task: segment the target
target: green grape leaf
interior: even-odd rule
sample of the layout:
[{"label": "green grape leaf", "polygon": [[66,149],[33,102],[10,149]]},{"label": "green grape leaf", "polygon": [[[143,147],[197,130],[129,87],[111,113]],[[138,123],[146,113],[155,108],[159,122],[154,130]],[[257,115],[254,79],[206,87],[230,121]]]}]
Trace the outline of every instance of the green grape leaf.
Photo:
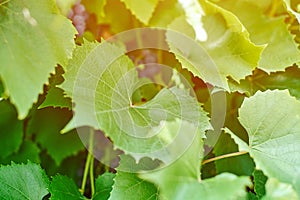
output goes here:
[{"label": "green grape leaf", "polygon": [[46,149],[49,154],[55,161],[58,166],[62,160],[67,157],[73,155],[77,154],[80,150],[85,149],[75,129],[65,134],[60,134],[60,131],[66,124],[71,118],[72,112],[67,109],[54,108],[48,107],[50,108],[46,108],[38,110],[34,113],[28,124],[27,133],[36,135],[36,140],[42,147]]},{"label": "green grape leaf", "polygon": [[114,179],[116,175],[112,173],[104,173],[96,179],[95,188],[95,192],[92,198],[94,200],[105,200],[109,199],[110,195],[111,190],[112,192],[112,187],[114,183]]},{"label": "green grape leaf", "polygon": [[[76,48],[73,53],[73,58],[69,61],[68,65],[65,69],[65,74],[63,75],[65,80],[59,87],[63,89],[68,97],[72,97],[73,95],[74,88],[74,84],[76,81],[76,77],[81,65],[83,64],[90,52],[100,44],[96,43],[93,43],[86,40],[85,40],[83,45]],[[76,120],[76,125],[73,118],[70,123],[64,128],[63,132],[66,132],[77,127],[89,125],[93,127],[97,127],[97,122],[90,117],[88,116],[91,116],[86,112],[87,114],[79,120]],[[77,108],[80,106],[75,106],[74,111],[75,109],[75,113],[82,111]],[[75,114],[75,117],[81,117],[77,115],[79,114]],[[81,110],[84,112],[84,109]]]},{"label": "green grape leaf", "polygon": [[73,180],[65,176],[61,175],[58,175],[54,176],[51,182],[49,189],[51,195],[50,199],[53,200],[59,200],[63,199],[74,200],[86,199],[79,191],[79,190]]},{"label": "green grape leaf", "polygon": [[46,170],[47,175],[52,177],[58,174],[64,175],[72,179],[74,182],[79,183],[82,181],[82,176],[79,176],[78,174],[80,171],[81,173],[83,168],[82,163],[84,163],[86,159],[86,152],[82,151],[75,155],[76,156],[71,156],[64,159],[58,167],[57,165],[53,159],[48,155],[46,151],[42,151],[40,154],[41,163],[41,167]]},{"label": "green grape leaf", "polygon": [[256,170],[253,172],[254,184],[254,190],[256,194],[256,195],[259,199],[263,197],[266,194],[266,190],[265,185],[267,181],[268,178],[265,176],[261,170]]},{"label": "green grape leaf", "polygon": [[65,97],[64,91],[61,89],[57,87],[51,87],[49,91],[48,91],[45,99],[41,105],[40,104],[39,109],[47,107],[53,107],[66,108],[71,109],[72,107],[72,102],[70,98],[69,97]]},{"label": "green grape leaf", "polygon": [[[183,137],[182,128],[185,122],[178,123],[175,121],[173,126],[166,125],[165,121],[174,121],[177,117],[196,125],[199,129],[203,131],[209,128],[209,123],[208,118],[194,97],[190,96],[189,91],[175,87],[162,89],[154,98],[147,102],[142,104],[132,104],[132,96],[137,89],[144,85],[151,84],[145,79],[138,79],[138,74],[132,62],[128,57],[124,55],[124,48],[116,46],[105,41],[95,48],[95,44],[91,44],[87,42],[77,51],[78,57],[75,50],[74,56],[86,60],[77,62],[72,60],[69,70],[66,68],[65,81],[62,85],[67,94],[71,96],[75,104],[75,114],[73,122],[73,126],[77,127],[88,125],[101,130],[113,140],[115,147],[133,155],[138,159],[142,157],[146,154],[150,157],[164,159],[164,155],[169,154],[164,147],[170,145],[170,149],[174,149],[175,144],[171,144],[172,140],[176,138],[176,142],[180,142],[179,138]],[[154,154],[147,154],[152,151]],[[195,128],[191,133],[195,133]],[[180,132],[179,136],[175,135]],[[90,53],[87,58],[88,51]]]},{"label": "green grape leaf", "polygon": [[[252,173],[254,169],[254,163],[252,159],[250,158],[248,154],[239,156],[235,157],[232,157],[215,161],[215,165],[216,167],[217,173],[220,173],[227,172],[235,174],[239,176],[245,175],[250,176]],[[214,147],[213,153],[214,151],[215,156],[220,156],[225,154],[232,153],[238,151],[238,147],[231,138],[228,134],[226,134],[222,133],[219,138],[218,141]]]},{"label": "green grape leaf", "polygon": [[154,199],[158,199],[158,190],[156,186],[152,183],[140,178],[136,172],[144,170],[150,170],[154,169],[158,167],[159,163],[147,157],[142,158],[138,163],[133,157],[128,155],[122,154],[120,157],[120,161],[114,181],[114,185],[111,187],[113,188],[111,192],[110,200],[119,199]]},{"label": "green grape leaf", "polygon": [[255,94],[258,90],[263,91],[268,89],[272,90],[279,89],[281,90],[288,89],[291,95],[297,97],[295,98],[300,99],[300,69],[296,66],[286,68],[284,72],[278,71],[280,72],[272,72],[268,74],[262,70],[256,69],[251,76],[247,76],[245,79],[241,80],[239,84],[234,81],[230,80],[229,84],[232,91],[239,91],[240,93],[244,93],[249,96]]},{"label": "green grape leaf", "polygon": [[0,163],[3,164],[10,164],[12,161],[16,163],[26,163],[29,159],[31,162],[40,163],[40,158],[39,156],[40,150],[36,144],[29,140],[25,140],[20,147],[21,148],[17,151],[19,152],[14,153],[11,155],[3,159],[0,159]]},{"label": "green grape leaf", "polygon": [[132,13],[134,15],[142,22],[147,25],[157,5],[159,1],[160,0],[150,0],[138,1],[138,2],[135,0],[120,0],[125,3],[126,6]]},{"label": "green grape leaf", "polygon": [[[133,16],[131,12],[127,9],[125,4],[119,0],[106,0],[106,3],[104,7],[105,2],[97,0],[93,0],[93,1],[97,1],[98,5],[99,5],[98,9],[101,10],[101,11],[97,13],[96,14],[98,24],[109,24],[110,26],[110,31],[114,33],[118,33],[136,28],[137,26],[141,25],[141,22]],[[92,8],[91,8],[93,5],[89,3],[91,0],[84,0],[87,10],[91,10],[92,14],[94,12]],[[104,6],[102,11],[101,9],[101,5],[102,6]],[[143,4],[143,2],[139,2],[137,5],[141,3]],[[95,10],[95,5],[94,8]]]},{"label": "green grape leaf", "polygon": [[117,172],[116,176],[114,180],[115,183],[114,183],[110,198],[109,197],[110,200],[129,199],[134,199],[132,200],[138,199],[157,200],[158,198],[158,191],[156,187],[151,183],[139,178],[136,174],[127,172]]},{"label": "green grape leaf", "polygon": [[[231,11],[239,18],[250,34],[250,38],[255,44],[259,45],[268,44],[262,53],[259,63],[259,68],[260,68],[267,72],[282,71],[287,67],[299,62],[300,60],[300,53],[297,45],[294,40],[294,36],[292,36],[288,29],[287,25],[284,21],[287,14],[283,15],[275,16],[276,12],[280,7],[280,1],[276,2],[270,1],[258,1],[252,0],[246,1],[227,0],[223,1],[220,1],[219,5]],[[274,13],[270,13],[274,9]]]},{"label": "green grape leaf", "polygon": [[44,196],[48,194],[47,188],[49,184],[49,180],[46,174],[39,165],[28,162],[30,163],[24,164],[16,164],[12,163],[10,166],[0,166],[0,198],[3,199],[43,199]]},{"label": "green grape leaf", "polygon": [[2,98],[5,91],[4,90],[4,86],[2,81],[0,77],[0,98]]},{"label": "green grape leaf", "polygon": [[[172,31],[167,31],[167,39],[170,49],[181,63],[183,68],[185,68],[192,72],[194,75],[211,84],[229,90],[227,79],[229,76],[235,80],[238,81],[248,75],[250,75],[253,69],[258,66],[258,63],[263,47],[255,45],[250,41],[248,32],[245,29],[239,20],[231,13],[209,2],[202,2],[201,5],[205,14],[202,18],[203,26],[208,38],[204,41],[199,42],[194,40],[196,36],[193,30],[184,18],[177,18],[169,25],[169,29],[177,31],[177,33]],[[214,23],[214,27],[210,25]]]},{"label": "green grape leaf", "polygon": [[[81,3],[82,4],[84,5],[86,9],[89,13],[93,13],[102,18],[105,17],[105,12],[104,7],[106,6],[107,2],[107,0],[82,0]],[[99,23],[101,20],[100,18]]]},{"label": "green grape leaf", "polygon": [[63,77],[64,71],[62,67],[61,66],[57,66],[55,69],[55,74],[51,74],[50,78],[49,79],[49,85],[47,85],[46,92],[47,93],[45,98],[41,105],[39,105],[39,109],[47,107],[55,107],[72,109],[72,102],[70,98],[65,95],[64,91],[60,88],[57,87],[57,85],[59,85],[63,83],[64,82],[64,78]]},{"label": "green grape leaf", "polygon": [[180,7],[178,2],[176,1],[178,0],[170,0],[166,1],[159,1],[159,2],[154,12],[152,17],[149,22],[149,26],[152,27],[162,27],[166,28],[174,19],[183,15],[184,14],[184,10]]},{"label": "green grape leaf", "polygon": [[297,143],[300,139],[299,129],[300,119],[299,115],[300,109],[300,102],[290,96],[287,90],[282,91],[274,90],[275,91],[258,92],[252,97],[245,100],[242,105],[239,111],[239,120],[246,130],[249,136],[249,145],[239,138],[228,129],[225,130],[228,132],[238,145],[240,151],[248,151],[255,162],[257,169],[261,169],[267,176],[277,178],[279,181],[292,184],[296,191],[300,191],[300,183],[296,181],[300,178],[300,172],[298,167],[300,164],[300,147]]},{"label": "green grape leaf", "polygon": [[28,110],[37,99],[39,93],[43,92],[43,84],[47,82],[50,72],[53,72],[57,63],[64,65],[71,56],[73,48],[75,47],[74,38],[76,31],[71,22],[59,14],[54,0],[45,1],[25,0],[18,1],[12,0],[10,1],[2,2],[0,6],[1,19],[0,22],[0,62],[1,60],[0,71],[1,77],[5,85],[6,92],[10,95],[11,100],[16,106],[19,114],[19,118],[24,118],[27,114]]},{"label": "green grape leaf", "polygon": [[7,100],[1,100],[0,103],[0,149],[1,155],[0,153],[0,158],[4,158],[10,155],[15,152],[17,152],[22,142],[23,134],[22,126],[23,126],[22,122],[18,120],[16,108]]},{"label": "green grape leaf", "polygon": [[194,200],[203,198],[208,199],[236,199],[246,195],[245,187],[251,183],[248,177],[238,177],[232,174],[226,173],[222,174],[210,179],[200,181],[200,167],[203,156],[203,142],[200,137],[196,137],[190,147],[180,158],[170,165],[161,169],[140,174],[140,177],[154,183],[159,187],[160,193],[160,197],[164,199],[189,199]]},{"label": "green grape leaf", "polygon": [[71,9],[73,5],[77,2],[79,1],[75,0],[56,0],[56,3],[58,7],[63,15],[67,16]]},{"label": "green grape leaf", "polygon": [[288,200],[292,199],[295,200],[299,200],[299,197],[293,188],[290,184],[279,182],[277,179],[273,178],[269,178],[266,184],[266,194],[263,198],[262,196],[262,200]]},{"label": "green grape leaf", "polygon": [[185,13],[185,17],[188,23],[192,26],[194,31],[195,31],[195,36],[196,40],[201,41],[206,41],[208,36],[203,24],[202,17],[205,15],[204,10],[201,4],[196,0],[179,0],[179,2],[183,8]]}]

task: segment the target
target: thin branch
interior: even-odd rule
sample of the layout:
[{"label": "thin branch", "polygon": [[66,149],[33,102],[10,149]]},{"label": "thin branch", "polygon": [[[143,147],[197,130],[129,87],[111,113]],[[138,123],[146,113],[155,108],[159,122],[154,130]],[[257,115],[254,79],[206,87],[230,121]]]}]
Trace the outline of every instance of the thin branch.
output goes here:
[{"label": "thin branch", "polygon": [[202,164],[203,165],[204,165],[211,162],[218,160],[219,160],[230,157],[238,156],[243,155],[249,153],[246,151],[239,151],[241,152],[236,152],[223,155],[208,159],[203,161]]}]

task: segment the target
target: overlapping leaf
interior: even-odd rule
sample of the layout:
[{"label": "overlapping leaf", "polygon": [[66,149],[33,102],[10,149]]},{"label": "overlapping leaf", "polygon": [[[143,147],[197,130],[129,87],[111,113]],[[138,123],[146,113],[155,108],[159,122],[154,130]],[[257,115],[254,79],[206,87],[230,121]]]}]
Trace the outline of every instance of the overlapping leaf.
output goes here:
[{"label": "overlapping leaf", "polygon": [[292,184],[299,195],[300,187],[299,183],[300,173],[299,169],[300,163],[300,146],[298,145],[300,141],[300,129],[299,125],[300,119],[300,103],[294,98],[289,95],[288,91],[280,91],[276,90],[274,91],[258,92],[252,97],[245,100],[239,111],[239,120],[248,132],[249,138],[249,145],[240,139],[229,130],[227,129],[231,136],[239,146],[240,151],[248,151],[255,161],[257,168],[262,170],[268,177],[276,177],[279,181]]},{"label": "overlapping leaf", "polygon": [[265,185],[268,179],[263,173],[261,170],[256,170],[253,172],[254,192],[256,193],[256,197],[260,199],[261,198],[266,194],[266,189]]},{"label": "overlapping leaf", "polygon": [[240,93],[244,93],[250,96],[254,94],[259,90],[264,91],[268,89],[272,90],[279,89],[281,90],[288,89],[291,95],[297,97],[295,98],[300,99],[300,69],[296,66],[286,68],[284,72],[280,71],[278,72],[273,72],[269,74],[261,70],[257,69],[253,72],[253,75],[249,76],[237,83],[234,81],[230,80],[229,85],[232,91],[239,91]]},{"label": "overlapping leaf", "polygon": [[44,171],[40,167],[39,165],[35,164],[29,162],[28,164],[24,164],[18,165],[13,163],[8,166],[0,166],[0,198],[3,199],[43,199],[44,196],[48,194],[47,188],[49,184],[49,180]]},{"label": "overlapping leaf", "polygon": [[7,100],[3,100],[1,101],[0,102],[0,150],[1,153],[0,158],[4,158],[15,152],[17,152],[22,142],[23,134],[22,125],[22,121],[19,121],[17,117],[17,112],[15,107]]},{"label": "overlapping leaf", "polygon": [[49,188],[51,195],[50,199],[53,200],[59,200],[63,199],[74,200],[78,200],[82,199],[82,200],[86,199],[79,191],[76,185],[73,180],[65,176],[61,175],[57,175],[54,177],[53,178]]},{"label": "overlapping leaf", "polygon": [[[76,58],[66,70],[65,78],[66,80],[62,87],[66,90],[67,94],[72,95],[75,105],[75,116],[73,121],[73,125],[78,126],[89,125],[96,128],[99,128],[113,140],[115,146],[123,150],[128,153],[134,154],[137,159],[141,158],[146,153],[152,152],[154,158],[161,157],[167,153],[164,146],[172,145],[172,140],[179,141],[180,136],[175,135],[181,130],[183,125],[175,123],[175,126],[165,126],[164,121],[170,121],[179,118],[199,126],[199,129],[204,130],[208,128],[208,118],[195,99],[189,95],[188,91],[175,87],[168,89],[163,89],[151,100],[141,105],[133,105],[131,98],[134,92],[140,87],[149,83],[138,79],[137,72],[129,58],[123,55],[125,49],[106,42],[96,47],[92,44],[88,43],[75,52],[74,56]],[[161,149],[165,153],[160,152]],[[161,131],[158,129],[165,129]]]},{"label": "overlapping leaf", "polygon": [[95,182],[96,187],[95,190],[95,194],[94,194],[92,199],[95,200],[106,200],[110,197],[110,193],[112,189],[112,187],[114,183],[113,179],[114,179],[116,175],[112,173],[104,173],[96,179],[96,184]]},{"label": "overlapping leaf", "polygon": [[158,191],[156,187],[151,183],[139,178],[136,174],[132,173],[124,172],[118,172],[114,181],[113,189],[111,193],[110,200],[129,199],[143,199],[154,200],[158,199]]},{"label": "overlapping leaf", "polygon": [[147,25],[156,7],[159,0],[146,0],[142,1],[132,0],[120,0],[125,3],[126,7],[142,22]]},{"label": "overlapping leaf", "polygon": [[254,45],[249,39],[249,35],[239,20],[231,13],[211,3],[205,1],[201,1],[201,7],[204,12],[204,16],[201,17],[203,28],[207,35],[207,39],[201,42],[194,41],[195,37],[193,30],[186,21],[185,18],[176,19],[168,28],[179,32],[175,33],[171,31],[167,32],[167,39],[171,50],[176,56],[184,68],[186,68],[194,74],[202,79],[206,82],[229,90],[227,79],[228,75],[237,81],[252,73],[251,72],[258,64],[263,47]]},{"label": "overlapping leaf", "polygon": [[297,45],[294,40],[293,37],[288,30],[287,24],[284,22],[287,12],[283,16],[280,10],[284,9],[281,1],[272,1],[238,0],[240,1],[232,0],[226,0],[219,3],[221,6],[233,12],[241,21],[250,34],[250,38],[255,44],[260,45],[267,44],[267,45],[262,54],[259,63],[259,67],[267,72],[282,71],[287,67],[299,62],[300,60],[300,52]]},{"label": "overlapping leaf", "polygon": [[36,134],[36,140],[42,147],[46,149],[48,153],[55,161],[58,166],[63,159],[69,156],[77,154],[80,150],[85,149],[80,139],[75,130],[73,130],[65,134],[64,135],[60,134],[60,130],[65,126],[70,119],[72,114],[68,109],[64,109],[54,108],[49,107],[49,108],[40,109],[34,113],[31,119],[28,124],[27,131],[28,134]]},{"label": "overlapping leaf", "polygon": [[149,22],[149,26],[154,27],[167,27],[174,19],[183,15],[184,14],[184,10],[179,5],[178,1],[176,0],[170,0],[166,1],[160,1],[157,6],[154,12],[152,17]]},{"label": "overlapping leaf", "polygon": [[200,176],[200,167],[203,156],[203,142],[200,135],[197,135],[190,147],[183,154],[179,159],[164,168],[157,170],[140,174],[141,177],[156,184],[159,188],[160,198],[164,199],[183,199],[183,198],[195,200],[203,198],[208,199],[234,199],[246,196],[245,186],[250,184],[249,178],[245,177],[240,177],[227,173],[219,175],[213,178],[201,181]]},{"label": "overlapping leaf", "polygon": [[18,151],[19,152],[14,153],[11,155],[3,159],[0,159],[0,163],[3,164],[10,164],[12,161],[16,163],[25,163],[29,160],[32,162],[38,163],[40,162],[40,158],[39,156],[40,150],[36,143],[31,142],[33,141],[25,140],[20,147]]},{"label": "overlapping leaf", "polygon": [[59,14],[55,4],[53,0],[33,1],[35,0],[12,0],[10,1],[2,2],[0,6],[1,19],[0,20],[0,61],[1,59],[0,71],[1,77],[5,85],[7,93],[10,95],[12,102],[16,104],[20,119],[24,118],[32,104],[37,100],[38,94],[42,92],[43,84],[47,82],[50,72],[53,72],[57,63],[64,65],[71,56],[72,51],[74,47],[74,36],[76,31],[69,20]]}]

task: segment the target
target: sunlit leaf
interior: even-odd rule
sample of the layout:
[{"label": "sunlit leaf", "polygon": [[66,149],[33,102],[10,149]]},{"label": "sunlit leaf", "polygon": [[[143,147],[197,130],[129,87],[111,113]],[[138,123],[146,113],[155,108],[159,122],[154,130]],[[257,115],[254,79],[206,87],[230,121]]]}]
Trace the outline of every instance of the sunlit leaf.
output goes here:
[{"label": "sunlit leaf", "polygon": [[293,37],[289,31],[287,25],[284,21],[287,14],[277,13],[278,10],[283,9],[282,1],[275,1],[237,0],[226,0],[224,1],[220,1],[221,6],[233,12],[241,21],[250,34],[250,38],[256,45],[267,45],[262,54],[259,63],[259,67],[267,72],[282,71],[287,67],[299,62],[300,60],[300,53],[298,46],[295,42]]},{"label": "sunlit leaf", "polygon": [[45,0],[41,1],[29,0],[9,0],[11,1],[2,2],[0,6],[1,19],[0,20],[0,73],[8,94],[10,95],[12,102],[16,105],[20,118],[24,118],[32,105],[37,99],[39,93],[42,93],[43,84],[46,83],[50,73],[54,71],[54,67],[58,64],[64,65],[71,56],[74,45],[74,38],[76,31],[69,20],[59,14],[56,6],[54,0]]},{"label": "sunlit leaf", "polygon": [[[177,33],[170,31],[167,32],[167,38],[171,51],[175,54],[177,59],[181,62],[182,66],[190,71],[196,76],[213,85],[229,90],[227,81],[227,77],[231,77],[235,80],[238,81],[246,76],[251,74],[252,70],[257,67],[263,47],[255,45],[250,41],[248,33],[239,20],[231,13],[211,3],[203,2],[201,5],[203,8],[205,14],[202,18],[203,26],[207,34],[207,40],[200,42],[194,40],[196,36],[189,25],[184,18],[178,18],[168,27],[171,29],[177,31]],[[214,23],[214,27],[210,25]]]},{"label": "sunlit leaf", "polygon": [[[75,103],[75,113],[73,124],[78,127],[88,125],[101,130],[113,140],[115,146],[130,154],[134,155],[137,159],[146,155],[155,158],[166,157],[167,150],[164,148],[170,144],[170,148],[173,148],[172,140],[176,139],[178,143],[183,138],[182,133],[176,136],[177,133],[182,132],[182,125],[174,122],[175,126],[166,126],[164,121],[172,121],[176,118],[180,118],[198,126],[203,131],[209,128],[208,118],[194,97],[190,96],[188,91],[175,87],[162,89],[153,99],[141,105],[132,103],[132,95],[138,88],[151,82],[144,82],[144,79],[139,80],[137,72],[129,58],[124,55],[124,49],[120,47],[105,42],[96,47],[92,44],[87,43],[78,49],[74,60],[70,62],[71,64],[66,70],[65,77],[66,81],[62,86],[68,95],[72,96]],[[190,130],[191,134],[195,133],[196,129]],[[79,58],[85,58],[84,62],[80,61]],[[87,56],[89,51],[92,52]]]},{"label": "sunlit leaf", "polygon": [[267,176],[277,178],[280,182],[290,183],[299,194],[300,183],[296,181],[299,180],[300,172],[298,167],[300,164],[300,147],[298,144],[300,140],[299,124],[300,120],[300,102],[289,95],[288,91],[280,91],[276,90],[274,91],[258,92],[252,97],[245,100],[239,111],[239,120],[248,132],[249,138],[249,145],[236,136],[228,128],[227,131],[239,146],[239,151],[248,151],[254,160],[257,168],[262,170]]}]

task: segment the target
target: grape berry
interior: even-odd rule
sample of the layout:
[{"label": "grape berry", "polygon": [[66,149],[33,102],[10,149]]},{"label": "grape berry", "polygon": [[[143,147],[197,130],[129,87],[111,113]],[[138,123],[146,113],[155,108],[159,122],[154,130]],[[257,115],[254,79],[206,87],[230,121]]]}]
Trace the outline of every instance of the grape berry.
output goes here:
[{"label": "grape berry", "polygon": [[69,13],[68,18],[72,20],[73,24],[76,28],[78,32],[78,36],[82,36],[86,28],[86,21],[89,15],[86,11],[85,6],[78,1],[72,8],[72,9]]}]

